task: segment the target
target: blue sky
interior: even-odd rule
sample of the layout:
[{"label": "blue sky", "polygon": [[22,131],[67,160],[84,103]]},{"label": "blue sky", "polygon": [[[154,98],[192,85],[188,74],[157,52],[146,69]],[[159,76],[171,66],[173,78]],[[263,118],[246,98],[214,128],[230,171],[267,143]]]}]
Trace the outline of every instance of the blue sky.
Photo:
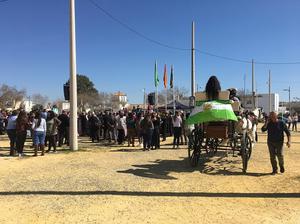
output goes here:
[{"label": "blue sky", "polygon": [[[220,55],[245,60],[252,60],[266,62],[289,62],[300,61],[300,1],[296,0],[225,0],[150,0],[93,0],[118,19],[150,38],[169,45],[181,48],[190,48],[191,32],[191,22],[196,21],[196,48],[201,50]],[[111,92],[120,91],[127,93],[130,103],[143,102],[143,87],[149,92],[154,90],[153,74],[154,70],[154,61],[157,60],[160,79],[162,80],[164,63],[168,65],[168,72],[170,72],[170,64],[174,64],[175,85],[190,89],[191,60],[189,51],[182,51],[161,47],[143,39],[121,26],[99,10],[88,0],[76,0],[77,62],[78,73],[87,75],[95,84],[99,91]],[[28,95],[38,93],[48,96],[52,99],[63,98],[62,84],[69,78],[69,0],[9,0],[0,4],[0,82],[27,89]],[[204,55],[196,52],[196,81],[202,88],[211,74],[218,75],[223,88],[234,87],[243,88],[243,76],[247,76],[247,89],[251,89],[251,64],[234,62]],[[299,78],[300,64],[296,65],[255,65],[255,72],[258,92],[267,92],[268,69],[272,71],[273,91],[279,93],[281,98],[286,100],[288,94],[282,90],[291,86],[291,97],[300,97]],[[161,81],[159,89],[164,89]]]}]

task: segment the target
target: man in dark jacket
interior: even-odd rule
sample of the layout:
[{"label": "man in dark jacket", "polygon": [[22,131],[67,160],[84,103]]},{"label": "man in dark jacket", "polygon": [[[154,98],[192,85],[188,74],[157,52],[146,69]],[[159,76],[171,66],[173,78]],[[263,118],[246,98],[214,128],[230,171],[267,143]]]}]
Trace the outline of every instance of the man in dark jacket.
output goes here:
[{"label": "man in dark jacket", "polygon": [[291,144],[291,137],[290,132],[287,127],[285,123],[277,118],[277,114],[275,112],[271,112],[268,119],[266,119],[266,122],[262,128],[262,132],[268,131],[268,137],[267,142],[269,150],[270,155],[270,159],[273,170],[272,174],[276,174],[278,170],[277,165],[276,156],[278,159],[281,174],[285,172],[284,164],[283,151],[284,135],[284,131],[286,134],[288,139],[287,143],[287,147],[290,148]]},{"label": "man in dark jacket", "polygon": [[100,141],[100,137],[99,128],[101,124],[99,119],[93,111],[92,114],[92,115],[89,120],[90,124],[90,128],[92,140],[93,143],[96,140],[98,142]]},{"label": "man in dark jacket", "polygon": [[59,115],[58,118],[61,122],[59,126],[58,125],[58,130],[59,142],[58,146],[61,147],[64,142],[63,143],[64,138],[67,145],[69,145],[69,132],[70,120],[69,115],[68,117],[66,110],[65,112],[63,109],[62,114]]}]

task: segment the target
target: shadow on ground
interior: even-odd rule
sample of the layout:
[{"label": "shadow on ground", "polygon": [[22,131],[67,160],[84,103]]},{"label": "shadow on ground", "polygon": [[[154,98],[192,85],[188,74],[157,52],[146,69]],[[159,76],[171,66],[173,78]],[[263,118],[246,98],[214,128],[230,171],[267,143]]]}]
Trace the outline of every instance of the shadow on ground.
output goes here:
[{"label": "shadow on ground", "polygon": [[250,193],[228,192],[160,192],[138,191],[7,191],[5,192],[0,192],[0,196],[26,196],[30,195],[37,196],[49,196],[53,195],[58,196],[81,196],[100,195],[126,196],[157,197],[198,197],[221,198],[279,198],[300,199],[300,193],[257,193]]},{"label": "shadow on ground", "polygon": [[242,172],[242,168],[241,159],[229,156],[224,152],[218,152],[215,156],[211,157],[203,156],[201,157],[197,166],[195,167],[191,167],[188,158],[179,158],[182,160],[159,160],[151,161],[147,164],[135,164],[131,166],[135,168],[133,168],[116,172],[121,173],[130,174],[141,177],[158,179],[173,180],[178,179],[170,174],[173,173],[190,173],[196,171],[206,175],[222,175],[227,176],[240,175],[258,177],[262,176],[271,175],[270,173],[257,173],[249,172],[245,174]]}]

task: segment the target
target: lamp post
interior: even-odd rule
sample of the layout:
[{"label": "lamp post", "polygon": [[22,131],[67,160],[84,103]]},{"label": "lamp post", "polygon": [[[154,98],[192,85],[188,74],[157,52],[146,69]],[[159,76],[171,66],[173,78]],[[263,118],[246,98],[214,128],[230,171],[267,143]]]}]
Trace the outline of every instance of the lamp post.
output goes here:
[{"label": "lamp post", "polygon": [[289,113],[291,113],[291,107],[290,94],[291,90],[289,85],[289,88],[287,89],[283,89],[283,91],[285,91],[289,92]]},{"label": "lamp post", "polygon": [[143,100],[144,108],[146,111],[146,90],[144,87],[142,91],[143,91]]}]

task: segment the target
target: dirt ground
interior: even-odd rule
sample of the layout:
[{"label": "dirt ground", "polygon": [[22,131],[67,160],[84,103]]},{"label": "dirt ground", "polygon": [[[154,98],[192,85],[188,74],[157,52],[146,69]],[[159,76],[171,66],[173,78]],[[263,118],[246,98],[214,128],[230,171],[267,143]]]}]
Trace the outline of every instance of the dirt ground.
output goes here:
[{"label": "dirt ground", "polygon": [[292,133],[292,148],[285,148],[286,173],[270,176],[271,169],[265,135],[259,132],[259,142],[255,145],[246,175],[242,174],[241,158],[220,152],[215,156],[202,161],[195,169],[190,168],[187,158],[187,149],[183,146],[179,149],[171,149],[170,143],[171,139],[162,144],[161,150],[143,151],[138,147],[116,146],[106,146],[96,143],[92,144],[88,138],[80,138],[80,150],[76,152],[61,150],[56,154],[50,153],[43,157],[32,157],[32,150],[26,145],[26,156],[20,159],[16,157],[8,157],[8,143],[5,137],[0,138],[0,223],[102,223],[106,224],[115,223],[209,223],[256,223],[269,224],[286,223],[299,224],[300,219],[300,133]]}]

